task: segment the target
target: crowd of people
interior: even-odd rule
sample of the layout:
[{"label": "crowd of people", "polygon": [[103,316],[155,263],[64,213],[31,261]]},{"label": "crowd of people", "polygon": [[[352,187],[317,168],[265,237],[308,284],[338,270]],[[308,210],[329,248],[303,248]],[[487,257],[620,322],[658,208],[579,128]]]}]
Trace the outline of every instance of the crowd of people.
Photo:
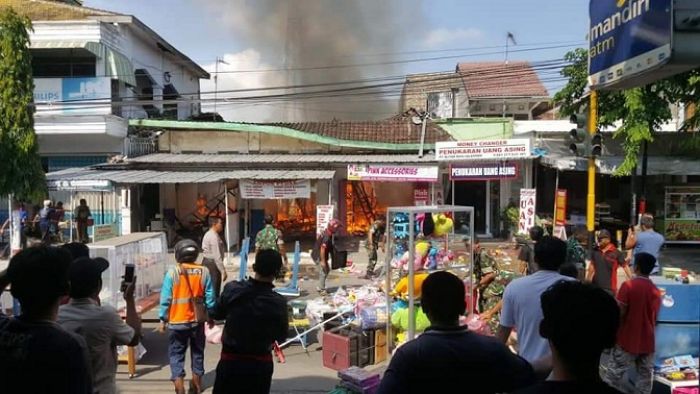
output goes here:
[{"label": "crowd of people", "polygon": [[[397,348],[382,381],[379,393],[420,392],[439,386],[445,392],[592,393],[617,393],[624,389],[623,377],[628,368],[636,368],[636,393],[651,393],[654,327],[662,295],[649,278],[656,268],[659,244],[651,229],[646,228],[627,244],[635,252],[626,258],[610,244],[610,233],[601,230],[593,256],[583,255],[589,267],[584,276],[577,244],[538,234],[527,257],[525,276],[505,275],[480,247],[478,239],[473,246],[479,303],[477,308],[493,326],[495,337],[481,336],[460,325],[460,316],[468,314],[463,281],[449,272],[434,272],[422,284],[422,307],[432,324],[420,337]],[[71,242],[59,248],[43,245],[24,249],[11,259],[8,269],[0,274],[0,289],[11,285],[11,293],[19,302],[22,312],[13,318],[0,314],[0,379],[4,392],[43,393],[116,393],[117,345],[137,346],[143,331],[133,296],[137,277],[123,283],[125,319],[112,307],[100,304],[101,274],[110,267],[107,260],[89,257],[87,245]],[[224,248],[215,237],[222,231],[223,223],[216,220],[203,246],[204,265],[199,263],[200,245],[188,239],[175,244],[176,264],[168,269],[161,289],[158,331],[167,334],[171,378],[176,393],[186,393],[185,355],[189,348],[191,359],[190,392],[201,392],[204,372],[205,327],[224,320],[222,347],[213,393],[269,393],[273,371],[272,350],[275,343],[284,341],[289,331],[286,299],[272,290],[285,264],[280,251],[281,235],[270,220],[255,249],[254,276],[244,281],[230,281],[219,290],[226,277],[220,266]],[[334,219],[319,238],[314,259],[327,275],[333,236],[341,225]],[[374,232],[370,253],[382,246],[383,228]],[[629,279],[617,287],[617,266],[625,268]],[[325,275],[321,274],[318,291],[325,291]],[[507,346],[517,337],[517,355]],[[563,274],[568,263],[574,268],[571,275]],[[653,220],[646,217],[641,224],[653,227]]]},{"label": "crowd of people", "polygon": [[[117,349],[119,345],[136,346],[141,340],[141,319],[137,312],[134,297],[137,277],[123,283],[122,290],[126,304],[124,321],[116,309],[100,303],[99,295],[102,288],[102,273],[109,268],[109,261],[99,258],[90,258],[87,246],[76,242],[57,247],[41,245],[24,249],[11,259],[7,270],[0,272],[0,288],[4,289],[10,284],[12,296],[18,299],[22,311],[13,318],[0,314],[0,392],[37,394],[42,393],[91,394],[116,393]],[[192,240],[184,240],[175,245],[176,264],[167,271],[161,293],[158,330],[168,335],[168,353],[172,381],[176,393],[185,393],[185,354],[189,348],[192,364],[189,392],[201,393],[204,371],[205,325],[213,326],[216,320],[225,320],[221,357],[217,369],[213,393],[245,392],[250,393],[269,393],[273,369],[271,352],[274,342],[285,340],[288,330],[287,304],[285,298],[273,291],[273,282],[283,267],[282,256],[275,250],[265,249],[258,252],[253,266],[254,276],[247,280],[228,282],[217,299],[209,270],[196,262],[200,253],[199,246]]]},{"label": "crowd of people", "polygon": [[[20,203],[17,208],[19,223],[21,244],[23,248],[31,243],[60,244],[65,242],[64,233],[69,225],[66,220],[66,210],[62,201],[55,202],[51,200],[44,200],[42,205],[34,205],[30,211],[25,203]],[[75,238],[78,242],[89,243],[88,229],[92,224],[92,214],[85,199],[81,199],[72,214],[76,230]],[[10,227],[9,217],[0,227],[0,234],[4,234]]]},{"label": "crowd of people", "polygon": [[[379,388],[379,393],[424,392],[439,385],[444,392],[497,393],[504,392],[529,393],[613,393],[628,392],[623,377],[629,368],[636,368],[635,393],[651,393],[653,373],[654,330],[661,294],[649,278],[657,259],[646,251],[635,254],[634,277],[623,284],[618,292],[612,293],[609,288],[585,282],[558,272],[567,260],[567,244],[558,238],[542,236],[533,244],[531,274],[513,280],[505,286],[502,296],[499,325],[495,338],[476,334],[459,325],[459,317],[466,311],[465,286],[459,278],[448,272],[437,272],[429,275],[423,283],[421,304],[431,323],[430,327],[416,339],[401,346],[394,355]],[[481,274],[481,290],[497,276],[490,263],[482,261]],[[506,346],[513,331],[517,332],[517,356]]]}]

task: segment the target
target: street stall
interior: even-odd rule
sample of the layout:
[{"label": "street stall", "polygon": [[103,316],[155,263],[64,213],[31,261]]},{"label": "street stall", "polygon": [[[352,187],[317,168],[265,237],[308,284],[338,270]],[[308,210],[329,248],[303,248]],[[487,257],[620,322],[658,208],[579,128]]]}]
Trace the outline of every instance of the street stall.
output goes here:
[{"label": "street stall", "polygon": [[664,233],[667,243],[700,244],[700,187],[685,186],[665,187],[664,220]]},{"label": "street stall", "polygon": [[[167,248],[165,234],[161,232],[155,233],[135,233],[121,236],[94,243],[88,245],[91,258],[101,257],[107,259],[110,263],[109,268],[102,275],[103,286],[99,296],[102,304],[114,307],[124,316],[126,306],[121,287],[122,278],[128,265],[134,267],[134,275],[138,278],[134,294],[137,312],[142,315],[159,305],[160,290],[165,273],[167,256]],[[126,351],[121,353],[120,359],[127,362],[129,373],[132,378],[135,374],[135,366],[137,359],[137,348],[129,347]],[[141,345],[139,354],[145,351]]]},{"label": "street stall", "polygon": [[675,389],[683,387],[698,388],[698,373],[700,350],[700,292],[700,284],[697,279],[684,270],[669,268],[664,268],[662,277],[652,277],[652,281],[661,290],[662,299],[655,330],[655,386],[666,386],[666,392],[683,392]]},{"label": "street stall", "polygon": [[[421,284],[428,274],[437,270],[448,270],[464,281],[467,298],[467,311],[473,310],[473,286],[471,278],[473,260],[472,247],[474,239],[474,208],[461,206],[427,206],[425,207],[391,207],[388,211],[387,224],[388,251],[385,261],[386,314],[388,318],[386,324],[387,355],[403,343],[414,338],[428,327],[430,323],[420,307]],[[468,251],[465,242],[470,246]]]}]

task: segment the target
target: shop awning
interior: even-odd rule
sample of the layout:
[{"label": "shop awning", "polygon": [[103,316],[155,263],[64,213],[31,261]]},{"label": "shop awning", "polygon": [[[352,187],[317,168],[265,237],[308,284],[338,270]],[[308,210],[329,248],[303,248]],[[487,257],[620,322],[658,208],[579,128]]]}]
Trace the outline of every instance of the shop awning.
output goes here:
[{"label": "shop awning", "polygon": [[130,163],[176,165],[216,165],[239,164],[270,164],[274,163],[301,164],[329,163],[346,165],[351,164],[403,164],[436,163],[435,154],[429,153],[420,158],[415,154],[258,154],[236,153],[155,153],[126,160]]},{"label": "shop awning", "polygon": [[103,170],[88,168],[75,168],[54,172],[46,174],[49,187],[69,182],[106,181],[117,184],[140,184],[211,183],[229,180],[251,179],[256,180],[290,180],[307,179],[311,180],[332,179],[336,172],[332,170],[242,170],[220,171],[164,171],[142,170]]},{"label": "shop awning", "polygon": [[114,79],[118,79],[132,86],[136,86],[136,80],[133,66],[130,60],[124,55],[117,51],[110,48],[99,42],[79,40],[36,40],[31,42],[30,49],[71,49],[82,48],[92,53],[97,57],[104,60],[105,67],[104,71],[104,75]]},{"label": "shop awning", "polygon": [[[564,139],[540,139],[538,142],[539,150],[542,154],[541,159],[541,164],[563,171],[587,171],[587,159],[573,156],[568,149],[568,143],[564,143]],[[700,160],[691,157],[673,156],[661,156],[649,155],[648,160],[647,173],[650,175],[700,175]],[[602,157],[596,159],[596,165],[600,173],[605,174],[613,174],[616,169],[625,161],[621,151],[618,151],[617,147],[612,147],[612,152],[607,150]]]}]

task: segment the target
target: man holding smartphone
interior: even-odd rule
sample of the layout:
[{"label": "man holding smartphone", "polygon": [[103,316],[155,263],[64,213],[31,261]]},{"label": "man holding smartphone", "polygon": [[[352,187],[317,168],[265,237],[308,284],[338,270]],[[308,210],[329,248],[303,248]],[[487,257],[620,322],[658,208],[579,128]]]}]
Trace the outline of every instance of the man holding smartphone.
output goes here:
[{"label": "man holding smartphone", "polygon": [[642,253],[649,253],[656,259],[656,263],[650,275],[654,275],[659,273],[659,257],[661,248],[665,242],[665,237],[654,230],[654,217],[650,214],[642,214],[639,225],[640,229],[638,230],[631,226],[625,244],[625,248],[629,250],[627,258],[627,262],[634,266],[633,256]]},{"label": "man holding smartphone", "polygon": [[72,262],[69,270],[70,282],[70,302],[60,307],[57,321],[65,329],[80,335],[85,338],[91,358],[93,379],[95,392],[108,394],[117,392],[115,376],[118,364],[116,346],[121,345],[135,346],[140,342],[141,332],[141,319],[136,310],[134,295],[136,278],[133,274],[133,265],[129,275],[125,275],[125,281],[123,285],[123,295],[126,302],[126,322],[124,322],[115,308],[105,305],[101,305],[99,295],[102,289],[102,273],[109,268],[109,262],[102,258],[96,258],[80,257]]}]

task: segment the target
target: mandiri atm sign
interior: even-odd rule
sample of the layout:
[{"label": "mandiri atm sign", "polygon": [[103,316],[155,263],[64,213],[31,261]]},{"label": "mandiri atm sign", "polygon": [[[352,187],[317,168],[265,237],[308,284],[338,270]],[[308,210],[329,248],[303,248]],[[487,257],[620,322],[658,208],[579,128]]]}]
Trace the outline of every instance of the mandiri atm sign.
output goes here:
[{"label": "mandiri atm sign", "polygon": [[588,33],[589,43],[589,85],[592,90],[626,89],[645,85],[697,67],[700,56],[700,47],[696,44],[700,38],[700,1],[694,0],[590,0],[589,7],[590,24]]}]

